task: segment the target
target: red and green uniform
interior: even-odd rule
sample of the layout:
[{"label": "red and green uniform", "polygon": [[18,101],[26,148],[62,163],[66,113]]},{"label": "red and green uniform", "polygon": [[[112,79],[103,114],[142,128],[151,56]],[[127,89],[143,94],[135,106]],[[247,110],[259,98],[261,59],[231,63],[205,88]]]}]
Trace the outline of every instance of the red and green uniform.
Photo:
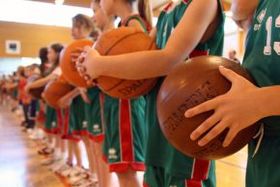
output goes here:
[{"label": "red and green uniform", "polygon": [[[130,169],[137,171],[144,171],[145,169],[144,160],[147,131],[147,127],[145,121],[145,106],[146,102],[143,96],[133,99],[118,99],[105,95],[104,108],[105,134],[105,140],[103,146],[104,154],[109,164],[109,168],[111,172],[124,172]],[[146,31],[146,24],[138,15],[134,15],[129,17],[122,22],[121,21],[121,25],[128,26],[129,21],[135,20],[139,22],[143,27]]]},{"label": "red and green uniform", "polygon": [[53,108],[47,105],[46,106],[46,113],[45,128],[44,127],[45,132],[53,134],[57,134],[59,130],[57,120],[57,116],[56,109]]},{"label": "red and green uniform", "polygon": [[[246,50],[244,58],[243,66],[248,70],[255,80],[258,86],[260,87],[280,85],[280,0],[260,0],[253,19],[252,25],[248,33],[246,43]],[[275,116],[266,118],[260,121],[262,122],[264,127],[264,135],[261,141],[261,143],[254,157],[253,154],[256,149],[259,138],[249,143],[248,152],[248,159],[246,177],[246,187],[280,187],[280,166],[279,161],[280,149],[280,116]]]},{"label": "red and green uniform", "polygon": [[94,87],[87,90],[87,94],[91,102],[90,104],[85,103],[85,118],[87,122],[88,126],[87,131],[88,129],[88,134],[89,138],[96,142],[102,142],[104,138],[104,126],[103,128],[104,120],[104,113],[103,115],[104,107],[104,94],[96,87]]},{"label": "red and green uniform", "polygon": [[73,99],[71,104],[70,107],[70,130],[72,134],[77,135],[87,135],[87,132],[88,124],[86,120],[85,109],[85,103],[80,95]]},{"label": "red and green uniform", "polygon": [[[147,98],[147,107],[146,114],[147,120],[146,124],[149,129],[146,157],[146,163],[147,169],[144,177],[145,185],[151,187],[205,187],[213,187],[216,185],[215,180],[215,163],[212,161],[207,161],[191,158],[182,154],[169,144],[160,129],[157,114],[156,101],[157,95],[163,80],[163,77],[148,95]],[[164,48],[170,35],[181,19],[187,9],[192,2],[192,0],[183,0],[176,3],[170,3],[160,14],[157,25],[157,35],[156,42],[158,48]],[[194,48],[193,52],[189,55],[190,57],[209,54],[214,55],[222,55],[224,33],[223,29],[224,17],[220,2],[219,0],[220,17],[219,24],[214,35],[209,40],[204,43],[200,43]]]}]

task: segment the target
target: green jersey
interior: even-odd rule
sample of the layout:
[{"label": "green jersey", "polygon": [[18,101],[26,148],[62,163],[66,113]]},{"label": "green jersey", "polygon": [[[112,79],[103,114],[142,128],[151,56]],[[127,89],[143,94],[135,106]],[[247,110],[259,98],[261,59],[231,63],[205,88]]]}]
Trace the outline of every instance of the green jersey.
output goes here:
[{"label": "green jersey", "polygon": [[[253,19],[252,24],[247,36],[246,49],[243,65],[251,74],[255,80],[258,86],[263,87],[267,86],[280,85],[280,16],[280,0],[260,0]],[[278,187],[280,184],[279,172],[280,172],[279,158],[280,150],[279,152],[280,142],[280,116],[275,116],[273,117],[269,117],[261,120],[264,125],[264,134],[259,147],[257,146],[258,142],[258,138],[250,142],[248,148],[248,159],[246,175],[246,187]],[[258,150],[254,156],[256,148]]]},{"label": "green jersey", "polygon": [[[243,66],[249,71],[255,80],[258,86],[262,87],[276,85],[280,85],[280,63],[278,63],[280,59],[280,11],[279,13],[280,1],[278,0],[260,0],[251,28],[248,33],[246,44],[246,51],[243,62]],[[280,116],[276,116],[274,117],[270,117],[263,120],[267,132],[272,133],[276,132],[275,129],[280,130]]]},{"label": "green jersey", "polygon": [[[147,97],[147,109],[146,113],[147,121],[147,125],[149,129],[149,135],[147,147],[146,164],[150,166],[155,166],[164,168],[168,171],[174,176],[186,178],[191,178],[192,174],[192,168],[194,163],[194,159],[186,156],[182,154],[169,144],[166,139],[163,135],[160,129],[159,124],[157,117],[156,100],[157,94],[161,85],[162,81],[161,79],[153,90],[149,94]],[[157,34],[156,43],[159,48],[164,48],[167,42],[170,35],[179,22],[192,1],[193,0],[185,0],[177,3],[173,3],[169,4],[166,8],[160,15],[158,20],[157,29]],[[208,54],[215,55],[222,55],[224,31],[223,28],[224,18],[221,6],[220,4],[220,18],[218,27],[215,34],[207,41],[204,43],[200,43],[196,46],[194,50],[190,55],[191,56],[204,55]]]}]

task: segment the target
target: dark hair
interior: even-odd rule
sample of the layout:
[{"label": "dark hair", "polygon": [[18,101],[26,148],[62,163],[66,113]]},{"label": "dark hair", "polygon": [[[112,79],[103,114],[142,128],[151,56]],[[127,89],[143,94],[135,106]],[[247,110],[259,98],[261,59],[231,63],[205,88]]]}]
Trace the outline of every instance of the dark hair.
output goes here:
[{"label": "dark hair", "polygon": [[23,66],[19,66],[17,72],[18,70],[18,73],[20,76],[25,77],[25,68]]},{"label": "dark hair", "polygon": [[41,63],[44,63],[48,61],[47,54],[48,56],[48,51],[47,47],[42,47],[41,49],[40,47],[39,53],[39,57],[41,61]]},{"label": "dark hair", "polygon": [[87,30],[91,32],[94,28],[93,22],[92,21],[89,16],[87,16],[83,14],[78,14],[72,18],[72,21],[73,25],[77,25],[78,27],[82,26],[87,29]]},{"label": "dark hair", "polygon": [[99,34],[98,30],[95,30],[91,32],[89,36],[94,40],[92,41],[96,41],[99,36]]},{"label": "dark hair", "polygon": [[42,47],[41,49],[40,47],[39,53],[39,57],[41,61],[40,67],[39,68],[41,72],[41,74],[44,74],[45,70],[45,63],[49,62],[48,61],[48,57],[47,59],[48,50],[47,47]]},{"label": "dark hair", "polygon": [[[138,9],[140,17],[144,19],[151,27],[152,25],[152,11],[151,7],[150,2],[149,0],[138,0]],[[135,0],[127,0],[132,3]]]},{"label": "dark hair", "polygon": [[59,63],[59,59],[60,53],[63,49],[64,48],[62,44],[58,43],[54,43],[53,45],[52,43],[50,47],[55,51],[56,55],[57,53],[57,58],[54,64],[53,63],[53,67],[50,69],[53,70],[57,67]]}]

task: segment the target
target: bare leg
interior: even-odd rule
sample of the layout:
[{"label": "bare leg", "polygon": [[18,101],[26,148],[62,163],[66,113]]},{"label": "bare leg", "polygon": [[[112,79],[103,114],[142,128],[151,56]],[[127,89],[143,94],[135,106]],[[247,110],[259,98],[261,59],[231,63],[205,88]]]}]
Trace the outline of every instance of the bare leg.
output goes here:
[{"label": "bare leg", "polygon": [[73,146],[74,154],[76,158],[77,164],[77,166],[82,167],[82,161],[81,150],[79,146],[79,142],[77,142],[73,141]]},{"label": "bare leg", "polygon": [[72,165],[73,165],[73,144],[74,144],[72,140],[69,140],[68,143],[68,153],[67,164]]},{"label": "bare leg", "polygon": [[120,187],[128,187],[126,186],[133,187],[141,187],[142,185],[141,186],[140,182],[137,177],[137,172],[130,169],[127,172],[123,173],[117,173],[118,179],[119,179]]},{"label": "bare leg", "polygon": [[95,157],[94,155],[92,146],[90,141],[88,137],[86,136],[82,136],[82,139],[85,145],[85,148],[86,150],[89,163],[89,168],[91,173],[95,173],[96,171],[95,165],[96,167],[96,165],[94,157]]},{"label": "bare leg", "polygon": [[112,176],[110,172],[109,173],[109,168],[107,164],[105,162],[102,157],[103,156],[102,149],[102,143],[97,143],[93,142],[93,151],[95,155],[95,163],[97,163],[97,172],[99,183],[101,187],[112,187]]}]

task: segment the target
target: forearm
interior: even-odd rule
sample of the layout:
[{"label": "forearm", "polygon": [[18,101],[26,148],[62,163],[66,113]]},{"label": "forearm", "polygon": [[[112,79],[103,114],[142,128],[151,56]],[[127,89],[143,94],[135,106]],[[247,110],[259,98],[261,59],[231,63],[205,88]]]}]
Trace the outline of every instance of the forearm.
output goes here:
[{"label": "forearm", "polygon": [[172,68],[177,64],[185,60],[200,41],[209,26],[218,15],[217,13],[218,9],[217,1],[209,0],[197,0],[190,4],[190,6],[187,10],[168,39],[164,49],[139,52],[113,56],[98,56],[94,51],[90,51],[85,60],[86,71],[91,77],[95,78],[101,75],[115,77],[125,79],[136,80],[157,77],[167,75]]},{"label": "forearm", "polygon": [[257,7],[259,0],[248,0],[250,1],[244,0],[234,0],[232,1],[231,10],[233,14],[233,20],[238,21],[246,20],[250,18],[254,13]]},{"label": "forearm", "polygon": [[108,57],[104,56],[99,57],[95,60],[100,63],[95,63],[101,65],[100,70],[100,74],[106,76],[110,76],[119,78],[135,80],[155,77],[166,75],[170,70],[176,63],[176,59],[170,55],[164,50],[152,50],[154,51],[149,51],[133,53],[129,54],[114,56],[112,59],[112,56]]},{"label": "forearm", "polygon": [[73,99],[79,95],[80,93],[80,92],[78,88],[75,88],[75,89],[68,93],[60,99],[60,102],[67,102]]},{"label": "forearm", "polygon": [[49,75],[49,76],[42,78],[33,82],[29,84],[28,85],[29,88],[37,88],[41,87],[45,85],[51,80],[55,79],[57,77],[54,75]]},{"label": "forearm", "polygon": [[[280,115],[280,86],[272,86],[268,87],[264,87],[259,89],[257,93],[256,103],[257,101],[259,104],[258,108],[261,110],[261,113],[263,117],[273,116]],[[259,101],[261,102],[258,102]]]}]

